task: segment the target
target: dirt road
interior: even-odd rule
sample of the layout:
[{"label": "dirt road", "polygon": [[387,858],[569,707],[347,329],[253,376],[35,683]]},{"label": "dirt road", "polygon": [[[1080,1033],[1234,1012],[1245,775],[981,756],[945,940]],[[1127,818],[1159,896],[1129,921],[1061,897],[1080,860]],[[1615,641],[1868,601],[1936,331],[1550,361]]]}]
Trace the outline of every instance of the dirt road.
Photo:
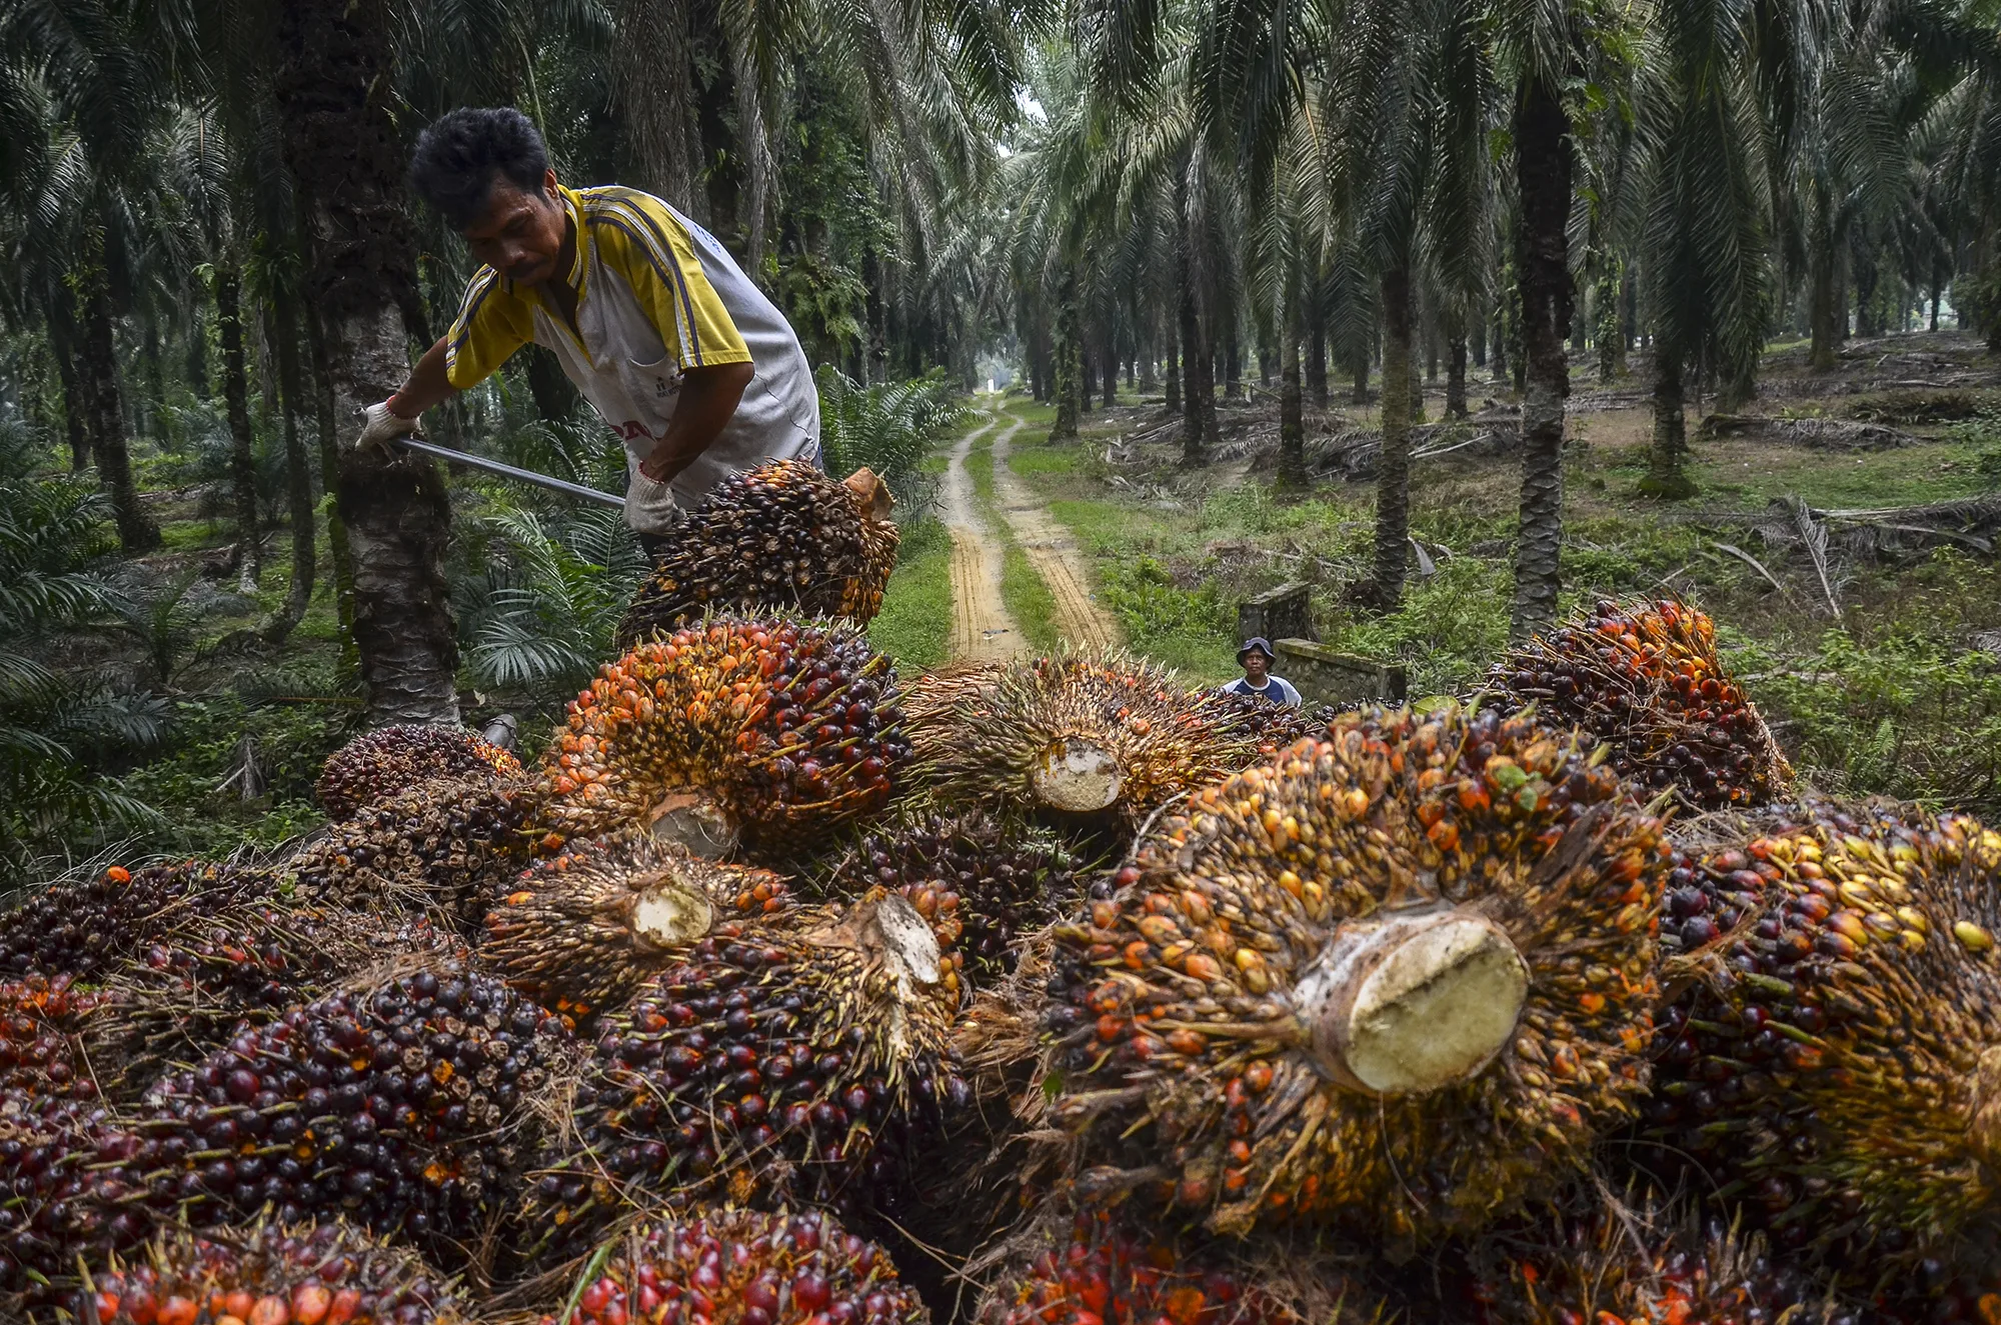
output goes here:
[{"label": "dirt road", "polygon": [[977,508],[965,460],[974,445],[993,430],[998,421],[991,419],[959,440],[951,450],[940,494],[941,516],[951,536],[953,547],[950,569],[954,616],[950,650],[956,659],[1004,660],[1027,646],[1007,611],[1001,595],[1002,554],[1000,544]]},{"label": "dirt road", "polygon": [[1117,646],[1123,638],[1114,616],[1092,598],[1084,555],[1069,534],[1007,464],[1011,442],[1024,425],[1019,419],[1008,415],[1008,425],[992,444],[995,491],[999,505],[1014,537],[1055,598],[1055,629],[1070,644],[1095,650]]}]

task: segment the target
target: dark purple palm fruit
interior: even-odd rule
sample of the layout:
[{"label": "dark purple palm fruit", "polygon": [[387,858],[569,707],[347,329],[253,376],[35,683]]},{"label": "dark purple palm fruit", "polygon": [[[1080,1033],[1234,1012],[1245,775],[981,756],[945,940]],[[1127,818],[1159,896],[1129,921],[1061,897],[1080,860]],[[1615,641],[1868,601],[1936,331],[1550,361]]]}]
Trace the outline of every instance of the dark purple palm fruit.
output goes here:
[{"label": "dark purple palm fruit", "polygon": [[155,938],[175,926],[273,891],[279,882],[272,871],[252,867],[199,861],[132,868],[114,865],[88,879],[62,881],[31,890],[18,905],[0,915],[0,977],[18,977],[36,971],[48,977],[95,978],[145,948]]},{"label": "dark purple palm fruit", "polygon": [[75,989],[67,975],[51,980],[35,975],[19,981],[0,982],[0,1117],[33,1117],[58,1102],[86,1105],[98,1098],[99,1089],[87,1056],[79,1052],[79,1037],[104,1020],[112,1000],[103,991]]},{"label": "dark purple palm fruit", "polygon": [[474,784],[519,776],[524,770],[514,755],[484,740],[477,734],[461,727],[402,723],[365,733],[329,757],[315,786],[315,795],[331,820],[349,819],[361,806],[387,798],[429,780],[447,778]]}]

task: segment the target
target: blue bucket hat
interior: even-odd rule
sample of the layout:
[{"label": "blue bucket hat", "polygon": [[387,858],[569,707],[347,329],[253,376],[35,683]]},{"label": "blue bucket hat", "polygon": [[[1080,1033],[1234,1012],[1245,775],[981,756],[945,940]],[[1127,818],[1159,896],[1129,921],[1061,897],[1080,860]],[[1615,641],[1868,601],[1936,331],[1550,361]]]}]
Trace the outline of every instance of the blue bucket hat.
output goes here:
[{"label": "blue bucket hat", "polygon": [[1240,666],[1243,661],[1245,655],[1253,651],[1258,651],[1264,654],[1268,662],[1277,660],[1275,654],[1269,642],[1263,637],[1252,637],[1244,642],[1238,651],[1236,656]]}]

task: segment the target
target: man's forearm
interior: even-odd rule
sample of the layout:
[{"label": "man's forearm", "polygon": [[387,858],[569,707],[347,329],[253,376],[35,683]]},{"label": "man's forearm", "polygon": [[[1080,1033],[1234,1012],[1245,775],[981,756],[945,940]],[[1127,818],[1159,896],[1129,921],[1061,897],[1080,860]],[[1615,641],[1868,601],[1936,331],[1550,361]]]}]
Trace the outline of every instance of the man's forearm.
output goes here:
[{"label": "man's forearm", "polygon": [[754,373],[752,364],[742,363],[690,370],[684,374],[675,411],[664,434],[640,468],[648,477],[660,482],[670,482],[682,473],[712,445],[733,416]]},{"label": "man's forearm", "polygon": [[441,337],[421,358],[402,387],[387,402],[392,413],[404,419],[412,419],[454,394],[447,372],[447,340]]}]

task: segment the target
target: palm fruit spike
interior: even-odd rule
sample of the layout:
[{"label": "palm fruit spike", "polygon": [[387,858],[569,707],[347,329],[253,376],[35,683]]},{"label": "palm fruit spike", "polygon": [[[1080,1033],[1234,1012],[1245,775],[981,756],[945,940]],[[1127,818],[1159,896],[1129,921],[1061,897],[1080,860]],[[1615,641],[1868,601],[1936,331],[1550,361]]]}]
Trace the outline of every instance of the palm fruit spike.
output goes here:
[{"label": "palm fruit spike", "polygon": [[469,782],[518,776],[523,768],[515,757],[463,727],[401,723],[365,733],[329,757],[315,786],[315,795],[331,820],[349,819],[362,805],[390,796],[433,778],[453,778]]},{"label": "palm fruit spike", "polygon": [[84,1040],[89,1060],[108,1074],[104,1084],[110,1098],[130,1100],[175,1062],[197,1061],[224,1046],[243,1025],[267,1026],[293,1006],[313,1002],[398,953],[448,955],[455,941],[422,921],[270,900],[242,904],[176,927],[107,979],[105,990],[116,1006],[112,1015],[95,1018]]},{"label": "palm fruit spike", "polygon": [[1098,656],[1075,654],[1041,657],[973,674],[950,673],[914,685],[910,709],[912,742],[937,793],[944,798],[1070,815],[1118,811],[1142,814],[1177,793],[1216,779],[1247,762],[1256,745],[1232,721],[1222,699],[1212,691],[1190,692],[1171,672],[1121,651]]},{"label": "palm fruit spike", "polygon": [[38,975],[0,984],[0,1116],[26,1117],[40,1114],[53,1102],[87,1103],[98,1098],[98,1087],[86,1059],[77,1052],[78,1037],[103,1017],[110,999],[104,992],[72,989],[69,976],[49,980]]},{"label": "palm fruit spike", "polygon": [[510,892],[488,916],[480,961],[541,1004],[573,1017],[623,1005],[650,976],[673,963],[680,949],[735,922],[773,918],[787,908],[788,896],[784,880],[769,871],[709,861],[630,828],[611,837],[570,842],[561,855],[534,863],[514,881]]},{"label": "palm fruit spike", "polygon": [[495,886],[520,868],[537,842],[534,799],[525,782],[434,779],[366,805],[294,856],[284,869],[300,896],[324,903],[365,910],[384,904],[417,911],[438,910],[462,915],[476,925]]},{"label": "palm fruit spike", "polygon": [[563,1315],[543,1316],[543,1325],[623,1325],[627,1322],[673,1321],[701,1325],[925,1325],[931,1318],[920,1298],[899,1279],[887,1253],[819,1212],[767,1214],[732,1208],[710,1208],[642,1227],[606,1246]]},{"label": "palm fruit spike", "polygon": [[545,760],[542,782],[552,825],[570,835],[603,833],[636,822],[711,857],[724,854],[745,834],[773,851],[819,836],[845,819],[878,809],[888,801],[893,771],[907,759],[892,667],[857,631],[838,625],[780,619],[717,618],[642,646],[607,666],[570,707],[568,725]]},{"label": "palm fruit spike", "polygon": [[1336,1273],[1313,1274],[1310,1260],[1293,1263],[1285,1276],[1285,1298],[1266,1290],[1258,1273],[1230,1262],[1224,1254],[1135,1221],[1129,1208],[1097,1209],[1041,1225],[1011,1240],[1005,1258],[992,1274],[976,1315],[979,1325],[1257,1325],[1341,1325],[1380,1319],[1373,1293]]},{"label": "palm fruit spike", "polygon": [[1200,791],[1141,842],[1112,899],[1093,901],[1078,922],[1059,927],[1047,1022],[1061,1083],[1053,1115],[1087,1139],[1087,1157],[1111,1162],[1093,1181],[1137,1186],[1205,1215],[1212,1229],[1240,1234],[1256,1223],[1331,1217],[1397,1239],[1475,1227],[1522,1193],[1581,1164],[1594,1139],[1630,1113],[1645,1087],[1658,882],[1665,869],[1658,821],[1635,807],[1611,772],[1529,719],[1449,708],[1432,715],[1376,709],[1337,717],[1326,742],[1301,742],[1279,760]]},{"label": "palm fruit spike", "polygon": [[799,910],[770,923],[701,939],[644,988],[630,1006],[599,1021],[595,1055],[573,1099],[574,1126],[584,1151],[562,1157],[537,1180],[530,1224],[554,1246],[573,1249],[624,1202],[657,1203],[657,1197],[747,1196],[762,1189],[814,1199],[835,1197],[887,1170],[903,1133],[943,1103],[962,1104],[968,1092],[946,1057],[947,1036],[959,993],[957,977],[922,918],[904,898],[878,890],[844,910]]},{"label": "palm fruit spike", "polygon": [[938,931],[942,947],[969,963],[981,978],[1000,977],[1015,968],[1021,938],[1053,922],[1081,897],[1081,860],[1060,839],[1035,829],[1015,826],[977,809],[951,815],[919,814],[867,834],[835,863],[820,886],[830,896],[857,896],[874,885],[901,891]]},{"label": "palm fruit spike", "polygon": [[1504,707],[1536,702],[1548,724],[1577,727],[1611,746],[1613,767],[1624,777],[1657,790],[1673,787],[1698,809],[1762,805],[1783,791],[1793,773],[1756,707],[1743,694],[1718,657],[1710,617],[1681,602],[1625,603],[1603,600],[1582,620],[1568,623],[1523,645],[1495,666],[1489,678],[1491,696]]},{"label": "palm fruit spike", "polygon": [[17,976],[38,972],[50,977],[94,978],[129,957],[173,926],[269,891],[276,881],[269,871],[207,862],[152,865],[135,870],[113,865],[89,879],[61,881],[32,891],[20,905],[0,915],[0,975]]},{"label": "palm fruit spike", "polygon": [[412,1252],[382,1243],[338,1222],[290,1228],[259,1222],[244,1229],[176,1230],[147,1245],[139,1254],[98,1267],[75,1297],[72,1314],[76,1320],[109,1325],[450,1325],[468,1318],[444,1280]]},{"label": "palm fruit spike", "polygon": [[1992,1213],[2001,1199],[1994,1175],[2001,1160],[2001,896],[2001,834],[1970,818],[1874,804],[1808,803],[1801,813],[1716,845],[1687,844],[1692,863],[1673,871],[1662,929],[1669,974],[1686,992],[1662,1017],[1656,1035],[1656,1097],[1646,1109],[1651,1133],[1693,1156],[1729,1196],[1766,1216],[1779,1245],[1845,1240],[1887,1264],[1929,1254],[1949,1255],[1972,1219]]},{"label": "palm fruit spike", "polygon": [[1677,1209],[1651,1203],[1634,1210],[1602,1209],[1586,1217],[1562,1217],[1488,1239],[1476,1248],[1470,1311],[1451,1313],[1479,1325],[1819,1325],[1856,1325],[1861,1318],[1797,1266],[1774,1258],[1758,1237],[1744,1234],[1719,1219],[1703,1221]]},{"label": "palm fruit spike", "polygon": [[1221,693],[1222,705],[1246,735],[1254,742],[1258,761],[1269,761],[1298,740],[1324,737],[1328,725],[1340,710],[1330,705],[1314,704],[1291,707],[1257,695],[1226,691]]},{"label": "palm fruit spike", "polygon": [[894,566],[899,534],[888,513],[895,502],[886,485],[866,467],[839,483],[810,463],[781,459],[740,474],[719,485],[669,537],[671,541],[620,622],[617,647],[625,649],[699,621],[706,613],[775,611],[846,619],[862,627],[879,612],[885,585]]},{"label": "palm fruit spike", "polygon": [[518,1197],[511,1184],[539,1139],[533,1107],[568,1052],[569,1038],[558,1021],[496,980],[447,965],[384,981],[369,991],[342,993],[290,1011],[270,1027],[245,1030],[197,1066],[158,1081],[136,1111],[137,1148],[94,1165],[100,1176],[142,1193],[162,1212],[192,1207],[250,1215],[267,1206],[284,1225],[337,1213],[380,1233],[398,1232],[439,1253],[476,1238]]}]

